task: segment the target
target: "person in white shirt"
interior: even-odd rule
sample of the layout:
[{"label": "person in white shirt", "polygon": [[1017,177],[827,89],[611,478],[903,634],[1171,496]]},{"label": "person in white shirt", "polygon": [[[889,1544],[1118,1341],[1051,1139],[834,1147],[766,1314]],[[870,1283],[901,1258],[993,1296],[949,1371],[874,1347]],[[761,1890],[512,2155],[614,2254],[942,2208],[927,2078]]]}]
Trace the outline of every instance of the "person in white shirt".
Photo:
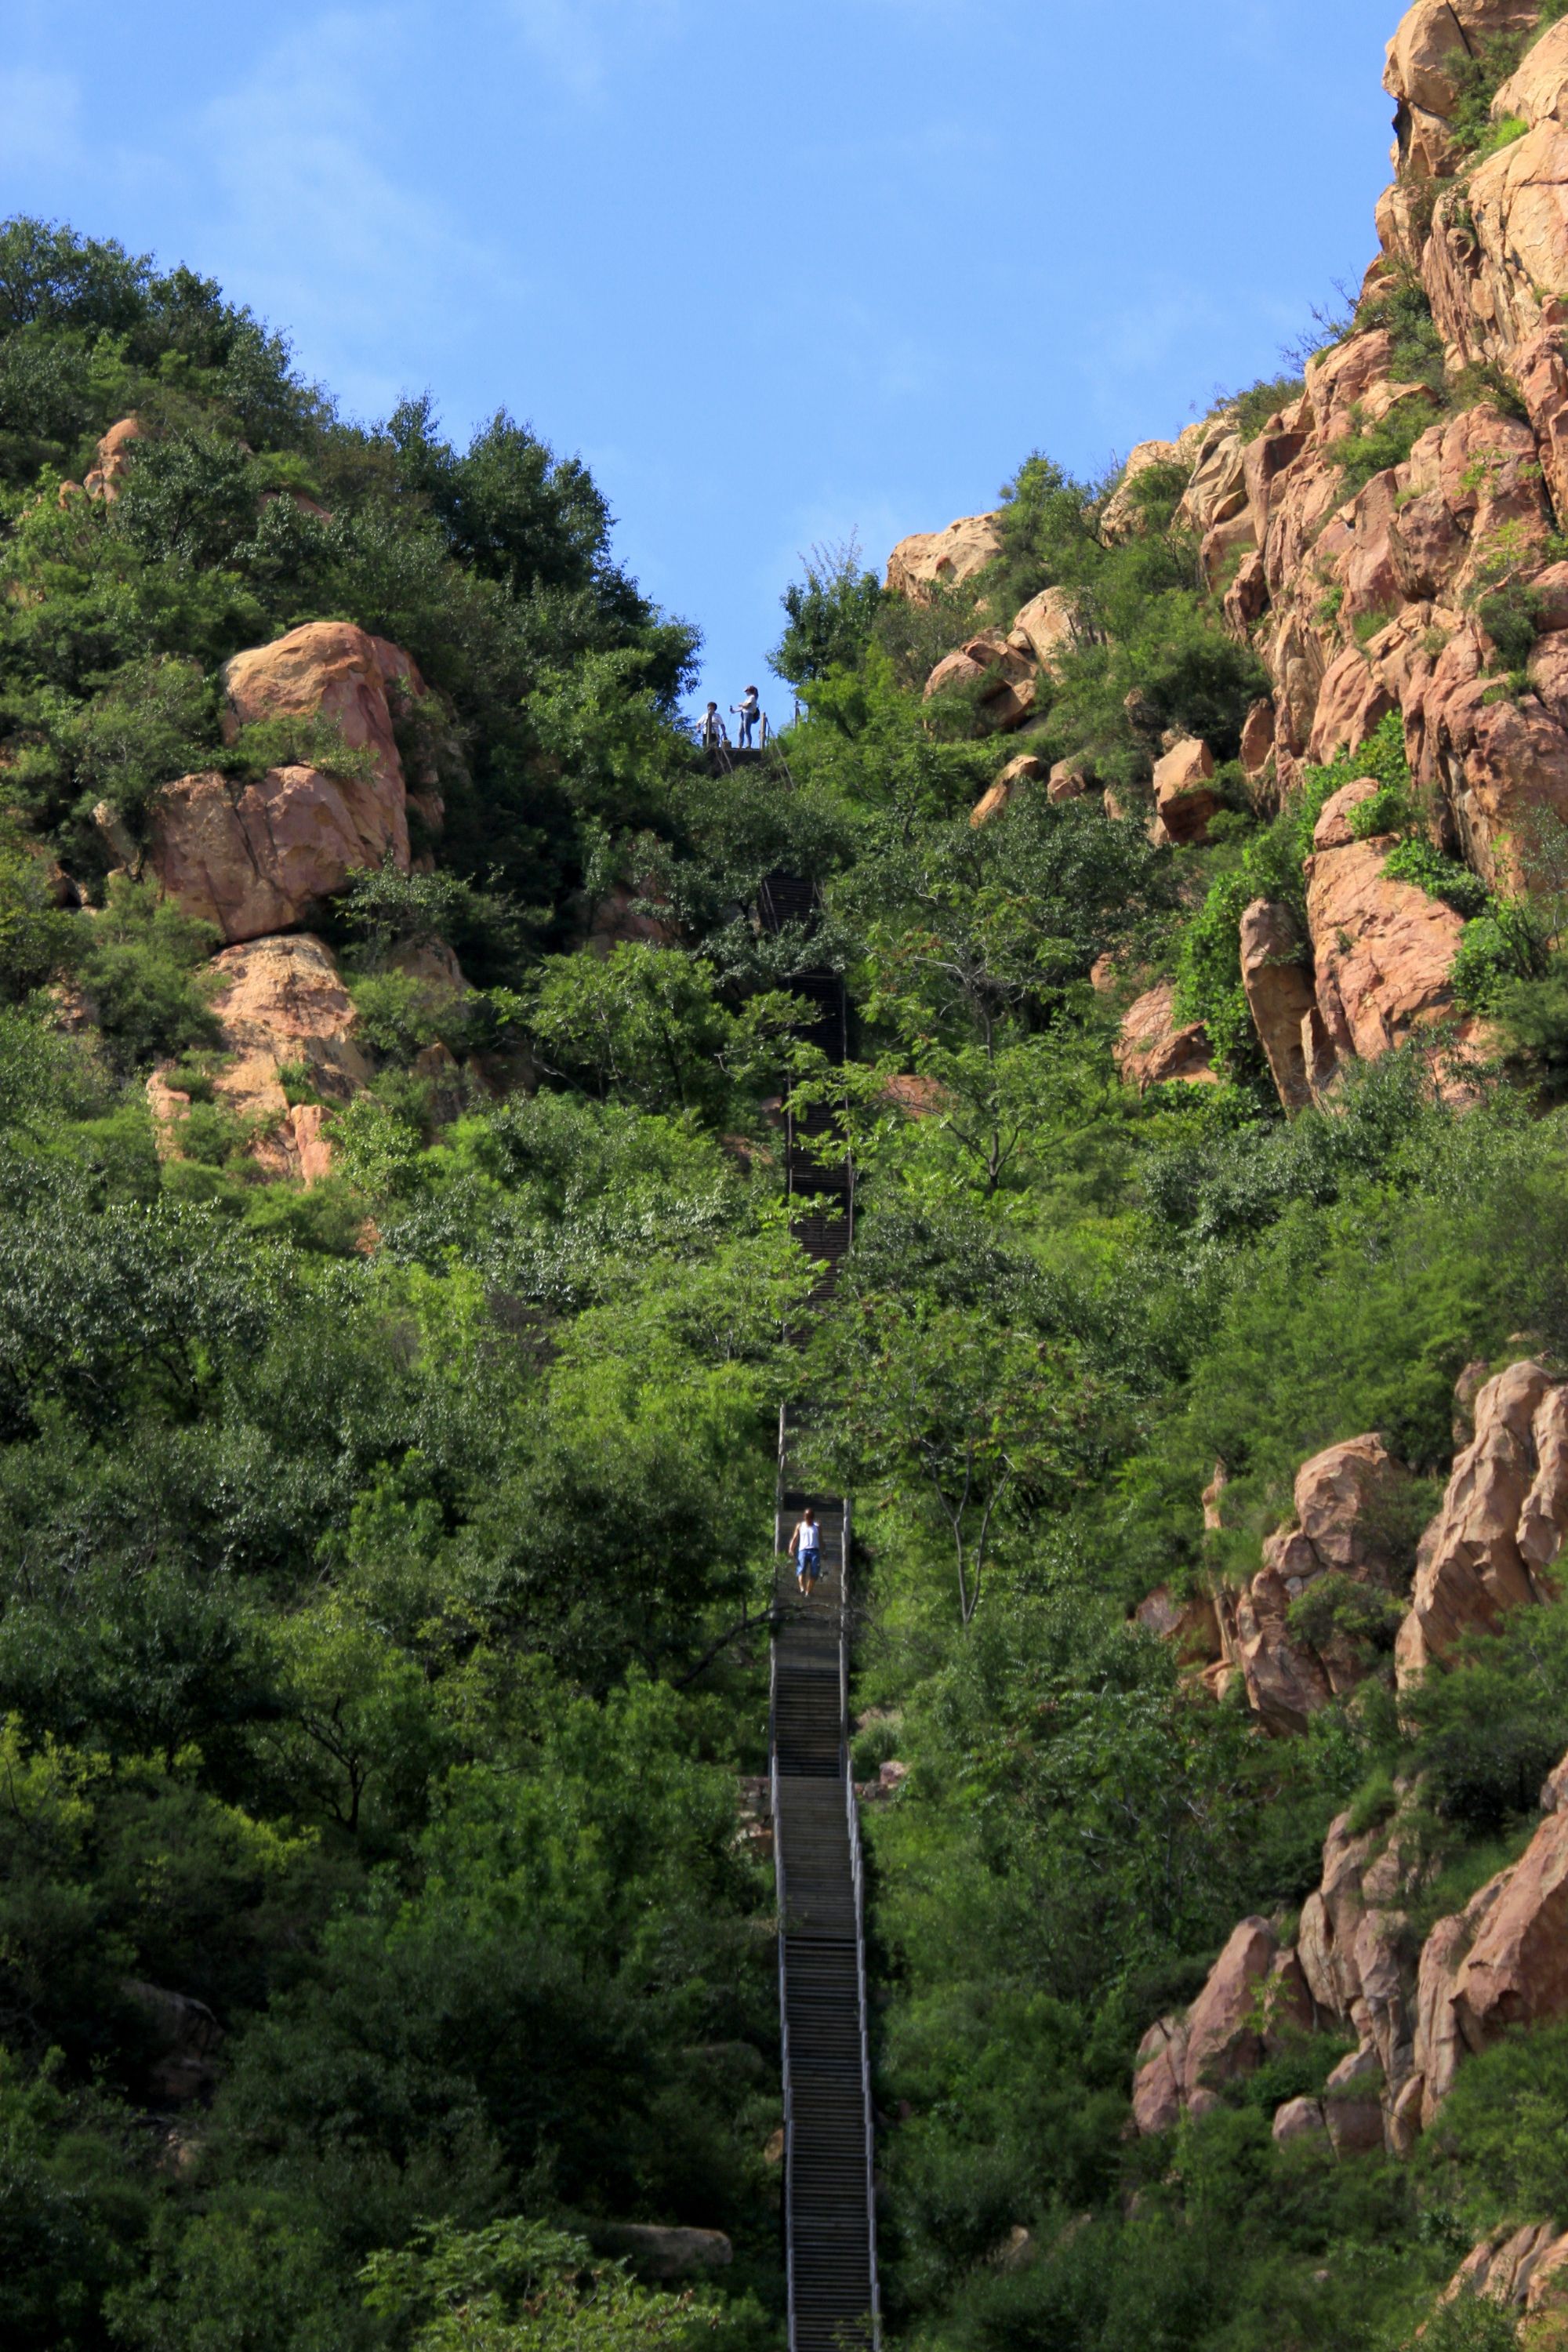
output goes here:
[{"label": "person in white shirt", "polygon": [[808,1506],[792,1535],[788,1549],[796,1563],[797,1587],[805,1599],[810,1600],[820,1570],[821,1534],[815,1510]]},{"label": "person in white shirt", "polygon": [[710,751],[728,740],[716,701],[710,700],[700,726],[700,740],[703,750]]},{"label": "person in white shirt", "polygon": [[760,698],[758,687],[752,685],[746,688],[742,704],[731,707],[731,713],[739,718],[738,748],[743,750],[752,748],[752,733],[760,714]]}]

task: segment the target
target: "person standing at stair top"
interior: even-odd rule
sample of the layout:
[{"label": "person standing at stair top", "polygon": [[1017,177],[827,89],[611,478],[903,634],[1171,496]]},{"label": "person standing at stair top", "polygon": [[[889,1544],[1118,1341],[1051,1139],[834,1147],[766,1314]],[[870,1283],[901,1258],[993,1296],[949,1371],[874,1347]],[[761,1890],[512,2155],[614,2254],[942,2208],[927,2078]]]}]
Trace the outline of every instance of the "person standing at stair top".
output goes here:
[{"label": "person standing at stair top", "polygon": [[743,750],[752,749],[752,734],[760,714],[760,698],[758,687],[753,685],[746,687],[741,706],[731,706],[731,714],[739,718],[738,748]]},{"label": "person standing at stair top", "polygon": [[788,1552],[796,1560],[797,1588],[805,1599],[810,1599],[820,1570],[820,1528],[814,1509],[808,1506],[791,1537]]},{"label": "person standing at stair top", "polygon": [[716,701],[710,699],[700,725],[700,739],[702,748],[710,752],[718,749],[721,744],[728,740]]}]

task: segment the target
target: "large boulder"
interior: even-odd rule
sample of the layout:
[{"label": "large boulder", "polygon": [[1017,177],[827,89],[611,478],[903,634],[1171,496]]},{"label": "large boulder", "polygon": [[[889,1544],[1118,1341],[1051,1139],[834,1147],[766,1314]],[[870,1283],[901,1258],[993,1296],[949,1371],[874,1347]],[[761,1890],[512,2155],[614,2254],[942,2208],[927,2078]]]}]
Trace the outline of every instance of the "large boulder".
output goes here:
[{"label": "large boulder", "polygon": [[1289,1114],[1307,1107],[1312,1101],[1312,1088],[1303,1045],[1303,1027],[1316,1006],[1307,962],[1307,943],[1289,908],[1260,898],[1246,908],[1241,920],[1240,947],[1243,984],[1255,1027],[1283,1108]]},{"label": "large boulder", "polygon": [[595,2225],[590,2236],[595,2251],[626,2260],[640,2278],[656,2283],[671,2281],[729,2266],[734,2258],[731,2242],[723,2232],[694,2228],[607,2222]]},{"label": "large boulder", "polygon": [[977,575],[1003,551],[1000,511],[956,520],[942,531],[908,537],[892,549],[886,577],[887,591],[918,603],[930,603],[933,590],[960,585]]},{"label": "large boulder", "polygon": [[966,691],[973,698],[973,732],[979,736],[1008,731],[1020,726],[1033,710],[1037,689],[1037,666],[1030,655],[1016,648],[998,631],[979,632],[935,666],[927,681],[923,697],[928,701],[943,695]]},{"label": "large boulder", "polygon": [[1184,2017],[1171,2017],[1156,2021],[1142,2037],[1135,2061],[1132,2091],[1133,2123],[1142,2137],[1154,2137],[1176,2127],[1185,2109],[1186,2030]]},{"label": "large boulder", "polygon": [[1081,639],[1077,599],[1072,592],[1058,587],[1047,588],[1023,606],[1016,614],[1008,641],[1014,650],[1026,656],[1048,674],[1058,667],[1064,655],[1072,651]]},{"label": "large boulder", "polygon": [[1507,1882],[1475,1937],[1457,1978],[1454,1999],[1462,2032],[1471,2050],[1482,2049],[1511,2027],[1524,2027],[1568,2016],[1568,1815],[1558,1812],[1544,1820],[1520,1862],[1507,1874]]},{"label": "large boulder", "polygon": [[973,828],[982,827],[1002,813],[1024,788],[1036,784],[1047,784],[1052,774],[1051,764],[1035,754],[1019,754],[1005,765],[972,811],[970,822]]},{"label": "large boulder", "polygon": [[1211,784],[1215,772],[1213,755],[1206,742],[1188,738],[1173,745],[1154,766],[1153,782],[1156,813],[1154,841],[1166,845],[1183,845],[1202,843],[1206,837],[1209,822],[1221,803]]},{"label": "large boulder", "polygon": [[336,777],[310,766],[285,766],[247,782],[212,771],[186,776],[162,789],[150,806],[147,864],[164,893],[215,927],[226,943],[247,941],[311,921],[357,869],[379,868],[389,856],[401,871],[409,870],[408,835],[402,787],[395,794],[375,782]]},{"label": "large boulder", "polygon": [[[334,726],[348,751],[360,756],[344,773],[306,765],[282,765],[248,782],[210,772],[184,777],[160,792],[151,803],[147,862],[163,891],[216,927],[228,944],[304,926],[356,871],[392,862],[405,873],[410,866],[406,784],[395,734],[395,720],[424,697],[424,682],[405,652],[348,624],[318,622],[295,629],[272,644],[235,656],[225,670],[225,734],[233,741],[246,724],[274,719],[321,717]],[[438,798],[426,814],[439,818]]]},{"label": "large boulder", "polygon": [[369,752],[388,801],[401,800],[405,782],[395,730],[396,710],[424,697],[424,683],[409,656],[398,647],[344,622],[320,622],[300,626],[269,645],[236,655],[225,667],[226,735],[231,741],[244,724],[275,718],[320,716],[336,726],[347,748]]},{"label": "large boulder", "polygon": [[1327,2129],[1336,2155],[1342,2158],[1384,2148],[1383,2070],[1374,2048],[1364,2044],[1332,2069],[1325,2086],[1323,2110]]},{"label": "large boulder", "polygon": [[312,1088],[341,1102],[350,1099],[370,1083],[371,1066],[360,1039],[359,1018],[330,950],[321,940],[308,933],[258,940],[230,948],[215,958],[211,969],[221,983],[211,1003],[226,1050],[236,1057],[229,1069],[216,1081],[216,1089],[241,1108],[268,1097],[282,1066],[301,1068]]},{"label": "large boulder", "polygon": [[145,2081],[148,2095],[158,2106],[175,2107],[209,2100],[218,2080],[218,2053],[224,2036],[213,2010],[197,1999],[140,1980],[128,1979],[121,1984],[121,1993],[139,2017],[147,2048]]},{"label": "large boulder", "polygon": [[1315,852],[1308,865],[1308,920],[1314,958],[1314,995],[1333,1050],[1340,1059],[1373,1061],[1436,1024],[1450,1024],[1457,1042],[1468,1042],[1476,1027],[1458,1013],[1449,976],[1465,922],[1454,909],[1413,884],[1390,877],[1384,869],[1394,838],[1376,836],[1342,848]]},{"label": "large boulder", "polygon": [[[327,1120],[327,1105],[349,1101],[367,1086],[373,1071],[359,1037],[359,1019],[328,948],[311,934],[262,939],[229,949],[215,958],[210,968],[219,984],[211,999],[226,1061],[212,1079],[213,1097],[253,1130],[249,1153],[270,1174],[312,1184],[332,1172],[332,1155]],[[164,1152],[179,1151],[179,1126],[190,1110],[190,1094],[171,1085],[167,1067],[153,1073],[147,1090]],[[300,1080],[326,1101],[290,1104],[286,1070],[296,1086]]]},{"label": "large boulder", "polygon": [[1176,516],[1177,525],[1202,539],[1216,527],[1245,515],[1247,505],[1245,445],[1241,435],[1225,416],[1216,418],[1195,453],[1193,476]]},{"label": "large boulder", "polygon": [[1467,1630],[1493,1631],[1506,1611],[1556,1597],[1555,1564],[1568,1527],[1568,1388],[1535,1361],[1516,1362],[1480,1390],[1475,1404],[1476,1438],[1456,1461],[1441,1510],[1421,1540],[1410,1610],[1399,1632],[1395,1657],[1402,1682],[1418,1678],[1431,1663],[1449,1657]]},{"label": "large boulder", "polygon": [[1152,1084],[1173,1082],[1216,1084],[1221,1081],[1212,1064],[1212,1052],[1206,1030],[1202,1024],[1177,1024],[1173,1014],[1174,983],[1163,981],[1139,997],[1124,1015],[1114,1055],[1122,1078],[1143,1093]]}]

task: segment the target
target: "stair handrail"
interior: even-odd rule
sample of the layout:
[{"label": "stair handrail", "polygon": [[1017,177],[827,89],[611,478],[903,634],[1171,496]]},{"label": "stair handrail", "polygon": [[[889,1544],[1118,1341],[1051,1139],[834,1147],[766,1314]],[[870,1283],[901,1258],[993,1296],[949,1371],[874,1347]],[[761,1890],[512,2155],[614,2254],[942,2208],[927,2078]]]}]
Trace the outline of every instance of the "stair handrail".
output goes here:
[{"label": "stair handrail", "polygon": [[849,1574],[852,1538],[852,1500],[843,1497],[840,1582],[840,1679],[845,1696],[843,1769],[854,1900],[858,2016],[864,2121],[867,2222],[870,2304],[871,2352],[880,2352],[881,2323],[875,2189],[875,2122],[871,2082],[868,2001],[865,1959],[864,1859],[858,1802],[849,1748],[847,1701],[850,1639]]}]

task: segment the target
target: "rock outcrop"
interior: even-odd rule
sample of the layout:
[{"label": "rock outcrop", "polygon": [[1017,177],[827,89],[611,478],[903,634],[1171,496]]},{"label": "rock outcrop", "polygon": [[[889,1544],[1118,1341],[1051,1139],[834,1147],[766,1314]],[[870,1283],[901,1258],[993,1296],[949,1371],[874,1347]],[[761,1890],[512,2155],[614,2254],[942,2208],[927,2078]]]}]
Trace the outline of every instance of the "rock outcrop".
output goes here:
[{"label": "rock outcrop", "polygon": [[1243,1673],[1250,1706],[1266,1729],[1277,1733],[1299,1732],[1312,1715],[1366,1678],[1375,1654],[1365,1624],[1376,1626],[1378,1595],[1394,1596],[1404,1590],[1403,1507],[1410,1475],[1373,1433],[1333,1445],[1304,1464],[1294,1483],[1295,1518],[1265,1540],[1262,1570],[1226,1604],[1226,1654]]},{"label": "rock outcrop", "polygon": [[1544,1821],[1521,1860],[1487,1883],[1459,1914],[1439,1921],[1428,1937],[1420,1957],[1414,2065],[1420,2085],[1420,2122],[1429,2126],[1467,2055],[1481,2051],[1514,2025],[1529,2025],[1568,2017],[1568,1819],[1557,1812]]},{"label": "rock outcrop", "polygon": [[1283,1948],[1268,1921],[1256,1917],[1244,1920],[1234,1931],[1200,1994],[1183,2017],[1167,2017],[1150,2030],[1140,2047],[1133,2083],[1133,2115],[1139,2131],[1147,2136],[1171,2129],[1184,2112],[1199,2117],[1218,2106],[1222,2089],[1256,2073],[1265,2058],[1312,2027],[1311,2001],[1294,1950]]},{"label": "rock outcrop", "polygon": [[[163,788],[151,803],[146,863],[162,888],[193,913],[214,923],[226,943],[249,940],[307,924],[355,871],[392,863],[406,873],[410,864],[406,782],[395,733],[396,716],[424,696],[423,680],[405,653],[345,623],[320,623],[296,629],[272,645],[237,656],[226,671],[226,731],[232,740],[245,723],[289,717],[322,718],[337,730],[352,760],[340,773],[309,765],[283,765],[248,782],[211,772],[188,775]],[[426,818],[439,821],[439,799],[426,779]]]},{"label": "rock outcrop", "polygon": [[1475,1438],[1456,1461],[1441,1510],[1421,1540],[1410,1610],[1398,1635],[1396,1661],[1402,1681],[1418,1677],[1432,1662],[1447,1659],[1468,1630],[1494,1630],[1505,1611],[1555,1597],[1559,1583],[1553,1570],[1568,1526],[1568,1387],[1535,1360],[1514,1363],[1481,1389],[1475,1402]]},{"label": "rock outcrop", "polygon": [[1521,2340],[1534,2352],[1555,2352],[1563,2339],[1556,2330],[1543,2338],[1539,2324],[1560,2316],[1568,2302],[1568,2234],[1560,2235],[1552,2222],[1534,2222],[1517,2227],[1506,2224],[1480,2242],[1468,2255],[1438,2300],[1441,2306],[1467,2295],[1479,2296],[1508,2312],[1524,2315],[1528,2328]]},{"label": "rock outcrop", "polygon": [[[211,1080],[213,1097],[253,1131],[249,1152],[268,1174],[313,1183],[331,1172],[332,1160],[326,1118],[330,1105],[349,1101],[369,1083],[372,1066],[360,1041],[358,1017],[329,950],[311,934],[261,939],[229,949],[214,959],[211,969],[220,984],[212,998],[224,1058]],[[170,1149],[178,1150],[180,1122],[190,1109],[190,1094],[170,1084],[167,1067],[151,1080],[148,1096]],[[286,1074],[295,1088],[324,1098],[319,1101],[290,1103]]]},{"label": "rock outcrop", "polygon": [[1293,912],[1287,907],[1258,898],[1247,907],[1241,921],[1240,947],[1243,984],[1255,1027],[1283,1108],[1290,1114],[1307,1107],[1313,1100],[1312,1068],[1321,1056],[1312,1043],[1316,1000],[1307,966],[1308,949]]},{"label": "rock outcrop", "polygon": [[963,692],[973,697],[973,730],[980,735],[1009,731],[1021,725],[1034,709],[1037,671],[1030,652],[1015,647],[1000,631],[984,631],[971,637],[932,668],[924,690],[926,700]]},{"label": "rock outcrop", "polygon": [[926,700],[966,690],[974,704],[974,732],[980,735],[1008,731],[1023,725],[1035,711],[1041,679],[1055,674],[1065,656],[1083,640],[1077,597],[1069,591],[1053,587],[1041,592],[1017,612],[1010,629],[990,628],[975,633],[934,667],[924,688]]},{"label": "rock outcrop", "polygon": [[1221,803],[1211,784],[1216,771],[1212,752],[1205,741],[1191,739],[1177,742],[1155,765],[1153,778],[1156,815],[1153,836],[1156,842],[1167,845],[1185,845],[1206,840],[1208,824]]},{"label": "rock outcrop", "polygon": [[1187,463],[1186,452],[1181,443],[1155,439],[1136,446],[1130,454],[1121,481],[1101,512],[1100,522],[1100,533],[1108,541],[1121,541],[1134,536],[1140,526],[1142,506],[1133,494],[1136,484],[1153,468],[1184,466]]},{"label": "rock outcrop", "polygon": [[141,2020],[148,2047],[145,2078],[147,2093],[156,2106],[176,2107],[209,2100],[218,2080],[218,2052],[224,2037],[216,2016],[207,2005],[195,1998],[140,1980],[127,1979],[121,1986],[121,1993]]},{"label": "rock outcrop", "polygon": [[132,444],[145,436],[145,428],[134,414],[111,425],[97,445],[97,464],[86,474],[82,486],[88,496],[108,504],[116,501],[130,467],[128,453]]},{"label": "rock outcrop", "polygon": [[595,2225],[590,2235],[595,2251],[626,2261],[638,2276],[654,2284],[671,2281],[729,2266],[734,2258],[731,2242],[723,2232],[703,2229],[609,2222]]},{"label": "rock outcrop", "polygon": [[1173,1014],[1174,983],[1163,981],[1139,997],[1124,1016],[1114,1056],[1123,1079],[1143,1092],[1153,1084],[1172,1082],[1217,1084],[1220,1076],[1212,1066],[1212,1047],[1203,1024],[1177,1024]]},{"label": "rock outcrop", "polygon": [[[1402,1783],[1392,1819],[1358,1833],[1348,1812],[1332,1822],[1324,1844],[1321,1880],[1301,1911],[1295,1950],[1270,1964],[1270,1979],[1299,1985],[1278,2012],[1289,2030],[1307,2032],[1317,2022],[1355,2034],[1357,2047],[1330,2075],[1322,2102],[1291,2101],[1276,2116],[1275,2137],[1281,2141],[1325,2133],[1342,2157],[1378,2146],[1405,2156],[1436,2116],[1463,2063],[1510,2031],[1568,2018],[1568,1814],[1552,1805],[1521,1859],[1484,1885],[1459,1913],[1438,1920],[1423,1940],[1412,1929],[1409,1904],[1436,1867],[1414,1823],[1418,1790]],[[1134,2120],[1143,2133],[1166,2130],[1184,2113],[1204,2113],[1203,2087],[1256,2069],[1259,2054],[1240,2030],[1239,1978],[1265,1975],[1259,1920],[1240,1923],[1202,1997],[1184,2016],[1162,2018],[1144,2036],[1133,2086]],[[1201,2011],[1206,2037],[1208,2076],[1194,2055]],[[1542,1791],[1549,1798],[1568,1782],[1567,1757]],[[1276,2014],[1255,2001],[1251,2020]]]},{"label": "rock outcrop", "polygon": [[956,520],[941,532],[908,536],[891,551],[885,581],[888,591],[917,602],[929,602],[933,589],[961,585],[977,575],[1002,552],[1001,513],[997,512]]},{"label": "rock outcrop", "polygon": [[405,813],[401,791],[395,797],[374,783],[336,778],[310,766],[270,769],[254,782],[240,782],[213,771],[187,776],[163,788],[151,805],[147,861],[162,889],[191,913],[213,924],[226,942],[247,941],[301,925],[312,919],[355,870],[379,867],[389,856],[405,872],[409,862]]},{"label": "rock outcrop", "polygon": [[1423,1032],[1441,1027],[1457,1049],[1475,1041],[1479,1024],[1457,1008],[1450,976],[1465,922],[1455,910],[1415,885],[1390,877],[1384,869],[1394,836],[1378,837],[1316,850],[1308,864],[1308,923],[1314,966],[1313,1001],[1329,1049],[1337,1061],[1374,1060]]},{"label": "rock outcrop", "polygon": [[225,667],[226,735],[232,741],[244,724],[277,718],[318,716],[335,725],[347,749],[369,753],[377,780],[389,796],[402,793],[405,781],[394,730],[397,709],[424,697],[424,683],[410,657],[401,649],[347,623],[325,622],[304,625],[268,645],[237,655]]},{"label": "rock outcrop", "polygon": [[[1200,541],[1202,574],[1269,673],[1272,692],[1247,714],[1241,766],[1260,794],[1276,803],[1300,788],[1305,765],[1352,754],[1388,714],[1397,715],[1430,837],[1496,890],[1526,888],[1542,819],[1568,821],[1568,566],[1550,561],[1568,509],[1568,34],[1521,0],[1416,0],[1389,43],[1387,86],[1398,103],[1395,182],[1377,209],[1381,255],[1367,274],[1354,327],[1307,363],[1301,390],[1258,426],[1230,405],[1170,440],[1142,444],[1099,520],[1113,541],[1140,528],[1137,480],[1152,467],[1180,467],[1187,477],[1176,522]],[[1463,923],[1449,907],[1384,871],[1389,841],[1342,839],[1319,845],[1311,884],[1311,1001],[1289,980],[1256,991],[1257,1017],[1283,1102],[1293,1108],[1331,1083],[1337,1068],[1439,1030],[1463,1051],[1477,1045],[1476,1026],[1458,1018],[1448,977]],[[978,732],[1023,725],[1039,699],[1014,662],[1048,669],[1054,648],[1015,625],[951,656],[937,677],[975,690]],[[999,518],[988,515],[897,550],[889,585],[919,595],[944,577],[977,581],[1001,547]],[[1500,35],[1522,51],[1491,103],[1500,142],[1490,153],[1472,147],[1475,64]],[[1202,839],[1202,774],[1162,794],[1157,839]],[[1405,323],[1424,294],[1442,352],[1417,357]],[[1077,622],[1058,591],[1042,618],[1065,645]],[[1363,478],[1377,434],[1393,461]],[[1265,950],[1255,973],[1290,971]],[[1143,730],[1152,767],[1160,726]]]}]

